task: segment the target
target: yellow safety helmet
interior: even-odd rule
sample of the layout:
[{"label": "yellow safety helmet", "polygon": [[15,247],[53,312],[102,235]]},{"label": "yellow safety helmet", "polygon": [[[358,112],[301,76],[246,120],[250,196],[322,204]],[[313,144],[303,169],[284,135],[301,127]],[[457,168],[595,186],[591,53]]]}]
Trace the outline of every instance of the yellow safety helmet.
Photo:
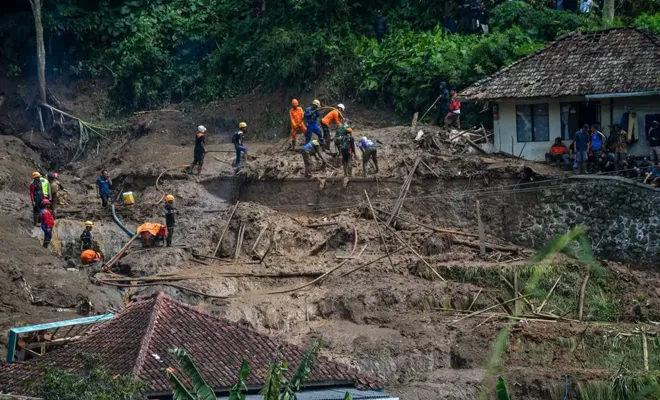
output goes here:
[{"label": "yellow safety helmet", "polygon": [[85,221],[85,223],[84,223],[86,227],[90,227],[94,225],[92,221]]},{"label": "yellow safety helmet", "polygon": [[322,106],[321,105],[320,101],[316,99],[314,100],[313,100],[312,104],[318,107]]},{"label": "yellow safety helmet", "polygon": [[314,146],[319,146],[319,144],[318,140],[314,139],[313,138],[312,143]]},{"label": "yellow safety helmet", "polygon": [[36,172],[33,172],[31,176],[32,176],[33,179],[41,177],[41,174],[40,173],[35,171]]},{"label": "yellow safety helmet", "polygon": [[238,126],[240,128],[246,128],[247,126],[248,125],[244,122],[240,122]]},{"label": "yellow safety helmet", "polygon": [[173,195],[169,194],[167,196],[166,194],[165,200],[169,202],[170,201],[174,201],[174,199],[175,199]]}]

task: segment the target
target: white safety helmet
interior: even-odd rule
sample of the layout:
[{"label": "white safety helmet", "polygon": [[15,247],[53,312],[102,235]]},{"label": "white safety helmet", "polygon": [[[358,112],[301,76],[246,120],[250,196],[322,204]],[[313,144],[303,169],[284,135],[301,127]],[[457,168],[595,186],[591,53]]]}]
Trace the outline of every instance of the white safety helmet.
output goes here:
[{"label": "white safety helmet", "polygon": [[339,104],[338,104],[337,108],[342,109],[340,110],[345,111],[345,106],[341,103]]},{"label": "white safety helmet", "polygon": [[199,125],[201,126],[198,126],[198,131],[203,133],[204,132],[207,130],[203,125]]}]

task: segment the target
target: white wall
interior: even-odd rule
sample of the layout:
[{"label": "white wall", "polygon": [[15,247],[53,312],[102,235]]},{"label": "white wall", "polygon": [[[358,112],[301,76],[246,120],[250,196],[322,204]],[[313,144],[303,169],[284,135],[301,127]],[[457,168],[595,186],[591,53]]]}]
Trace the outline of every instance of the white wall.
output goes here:
[{"label": "white wall", "polygon": [[[644,96],[646,97],[624,98],[618,98],[612,99],[613,105],[613,123],[619,123],[622,115],[626,112],[636,112],[637,116],[637,124],[639,141],[628,148],[629,154],[644,156],[648,156],[648,143],[644,134],[645,130],[644,122],[646,114],[660,114],[660,96]],[[621,127],[626,131],[629,127]]]},{"label": "white wall", "polygon": [[[519,100],[503,100],[499,102],[499,121],[494,121],[494,140],[495,150],[511,154],[522,157],[529,160],[543,161],[547,152],[557,136],[560,136],[561,129],[560,112],[560,101],[557,99],[540,99],[531,101]],[[517,142],[516,116],[516,105],[521,104],[538,104],[540,103],[548,103],[549,115],[549,141],[537,142]],[[512,151],[512,140],[513,142],[513,154]]]},{"label": "white wall", "polygon": [[[504,99],[498,102],[499,108],[499,121],[494,121],[494,144],[495,150],[523,157],[528,160],[545,161],[545,156],[556,137],[561,137],[560,103],[569,102],[587,102],[584,97],[563,97],[529,100]],[[660,96],[648,96],[646,97],[603,99],[599,100],[601,105],[601,130],[605,135],[609,135],[610,131],[608,127],[611,123],[618,123],[623,113],[627,111],[636,111],[637,117],[640,141],[629,148],[629,153],[637,155],[648,155],[648,145],[644,133],[644,119],[646,114],[660,114]],[[523,104],[538,104],[547,102],[549,110],[549,141],[537,142],[517,142],[516,117],[516,105]],[[570,145],[571,141],[565,140],[566,146]],[[513,140],[513,154],[512,151],[512,138]]]}]

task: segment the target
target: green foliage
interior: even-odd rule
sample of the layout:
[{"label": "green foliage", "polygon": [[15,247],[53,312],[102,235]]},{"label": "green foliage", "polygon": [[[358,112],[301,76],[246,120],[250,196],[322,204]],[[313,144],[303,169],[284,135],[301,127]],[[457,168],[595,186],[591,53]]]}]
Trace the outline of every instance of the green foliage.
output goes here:
[{"label": "green foliage", "polygon": [[557,11],[544,7],[536,7],[522,1],[508,1],[494,8],[491,15],[491,24],[493,28],[502,31],[508,30],[510,27],[518,26],[531,37],[537,40],[549,41],[553,40],[560,35],[573,31],[579,28],[593,29],[601,25],[600,20],[594,17],[586,16],[565,11]]},{"label": "green foliage", "polygon": [[611,382],[607,382],[597,381],[584,384],[578,382],[577,389],[577,398],[581,400],[598,400],[602,399],[621,400],[657,399],[660,395],[660,375],[656,372],[640,374],[632,374],[624,370],[618,373]]},{"label": "green foliage", "polygon": [[497,396],[497,400],[510,400],[510,398],[506,384],[505,380],[500,376],[498,379],[496,387]]},{"label": "green foliage", "polygon": [[250,373],[249,366],[247,360],[243,360],[239,372],[238,378],[238,382],[230,389],[229,394],[229,400],[245,400],[246,398],[247,386],[245,382]]},{"label": "green foliage", "polygon": [[263,389],[258,393],[263,396],[264,400],[278,400],[283,387],[286,385],[287,381],[284,375],[288,370],[288,364],[284,361],[283,361],[281,352],[278,348],[274,361],[269,366],[267,373],[267,379]]},{"label": "green foliage", "polygon": [[286,385],[280,398],[280,400],[295,400],[296,396],[295,393],[300,391],[304,385],[304,384],[309,378],[310,373],[314,363],[318,357],[319,351],[320,353],[321,344],[320,340],[314,340],[305,353],[290,382]]},{"label": "green foliage", "polygon": [[175,388],[174,393],[175,400],[179,399],[184,400],[216,400],[215,394],[212,388],[207,384],[188,353],[185,349],[174,348],[167,351],[176,357],[182,372],[186,374],[193,386],[194,396],[185,387],[174,373],[174,372],[168,369],[167,374]]},{"label": "green foliage", "polygon": [[660,35],[660,14],[650,14],[644,13],[635,19],[635,25],[645,29],[654,34]]},{"label": "green foliage", "polygon": [[514,28],[502,33],[497,33],[487,36],[469,36],[448,34],[439,29],[427,32],[396,31],[381,46],[374,40],[363,38],[356,49],[361,77],[360,91],[364,98],[373,100],[380,99],[393,106],[400,111],[418,109],[433,102],[438,93],[438,86],[441,81],[449,82],[452,87],[463,87],[540,48],[542,44],[532,40],[520,29]]},{"label": "green foliage", "polygon": [[38,396],[44,400],[101,400],[105,399],[132,400],[142,399],[141,391],[147,388],[146,384],[130,376],[121,375],[116,377],[109,375],[104,368],[100,366],[96,360],[88,355],[82,354],[78,356],[84,363],[83,373],[72,373],[53,367],[45,367],[43,381],[34,384],[34,389]]}]

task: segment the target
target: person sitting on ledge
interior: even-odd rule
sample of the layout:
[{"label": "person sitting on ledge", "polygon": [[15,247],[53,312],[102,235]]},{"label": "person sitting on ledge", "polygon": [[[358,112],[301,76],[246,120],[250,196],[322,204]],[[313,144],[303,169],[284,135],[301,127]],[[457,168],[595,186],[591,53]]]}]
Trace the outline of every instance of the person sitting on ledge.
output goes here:
[{"label": "person sitting on ledge", "polygon": [[658,162],[654,168],[648,173],[647,172],[646,177],[643,183],[647,183],[651,182],[654,186],[660,186],[660,162]]},{"label": "person sitting on ledge", "polygon": [[567,147],[562,143],[562,139],[560,137],[556,138],[554,143],[545,157],[547,162],[550,163],[554,162],[558,164],[558,166],[561,161],[565,166],[569,166],[569,151]]}]

